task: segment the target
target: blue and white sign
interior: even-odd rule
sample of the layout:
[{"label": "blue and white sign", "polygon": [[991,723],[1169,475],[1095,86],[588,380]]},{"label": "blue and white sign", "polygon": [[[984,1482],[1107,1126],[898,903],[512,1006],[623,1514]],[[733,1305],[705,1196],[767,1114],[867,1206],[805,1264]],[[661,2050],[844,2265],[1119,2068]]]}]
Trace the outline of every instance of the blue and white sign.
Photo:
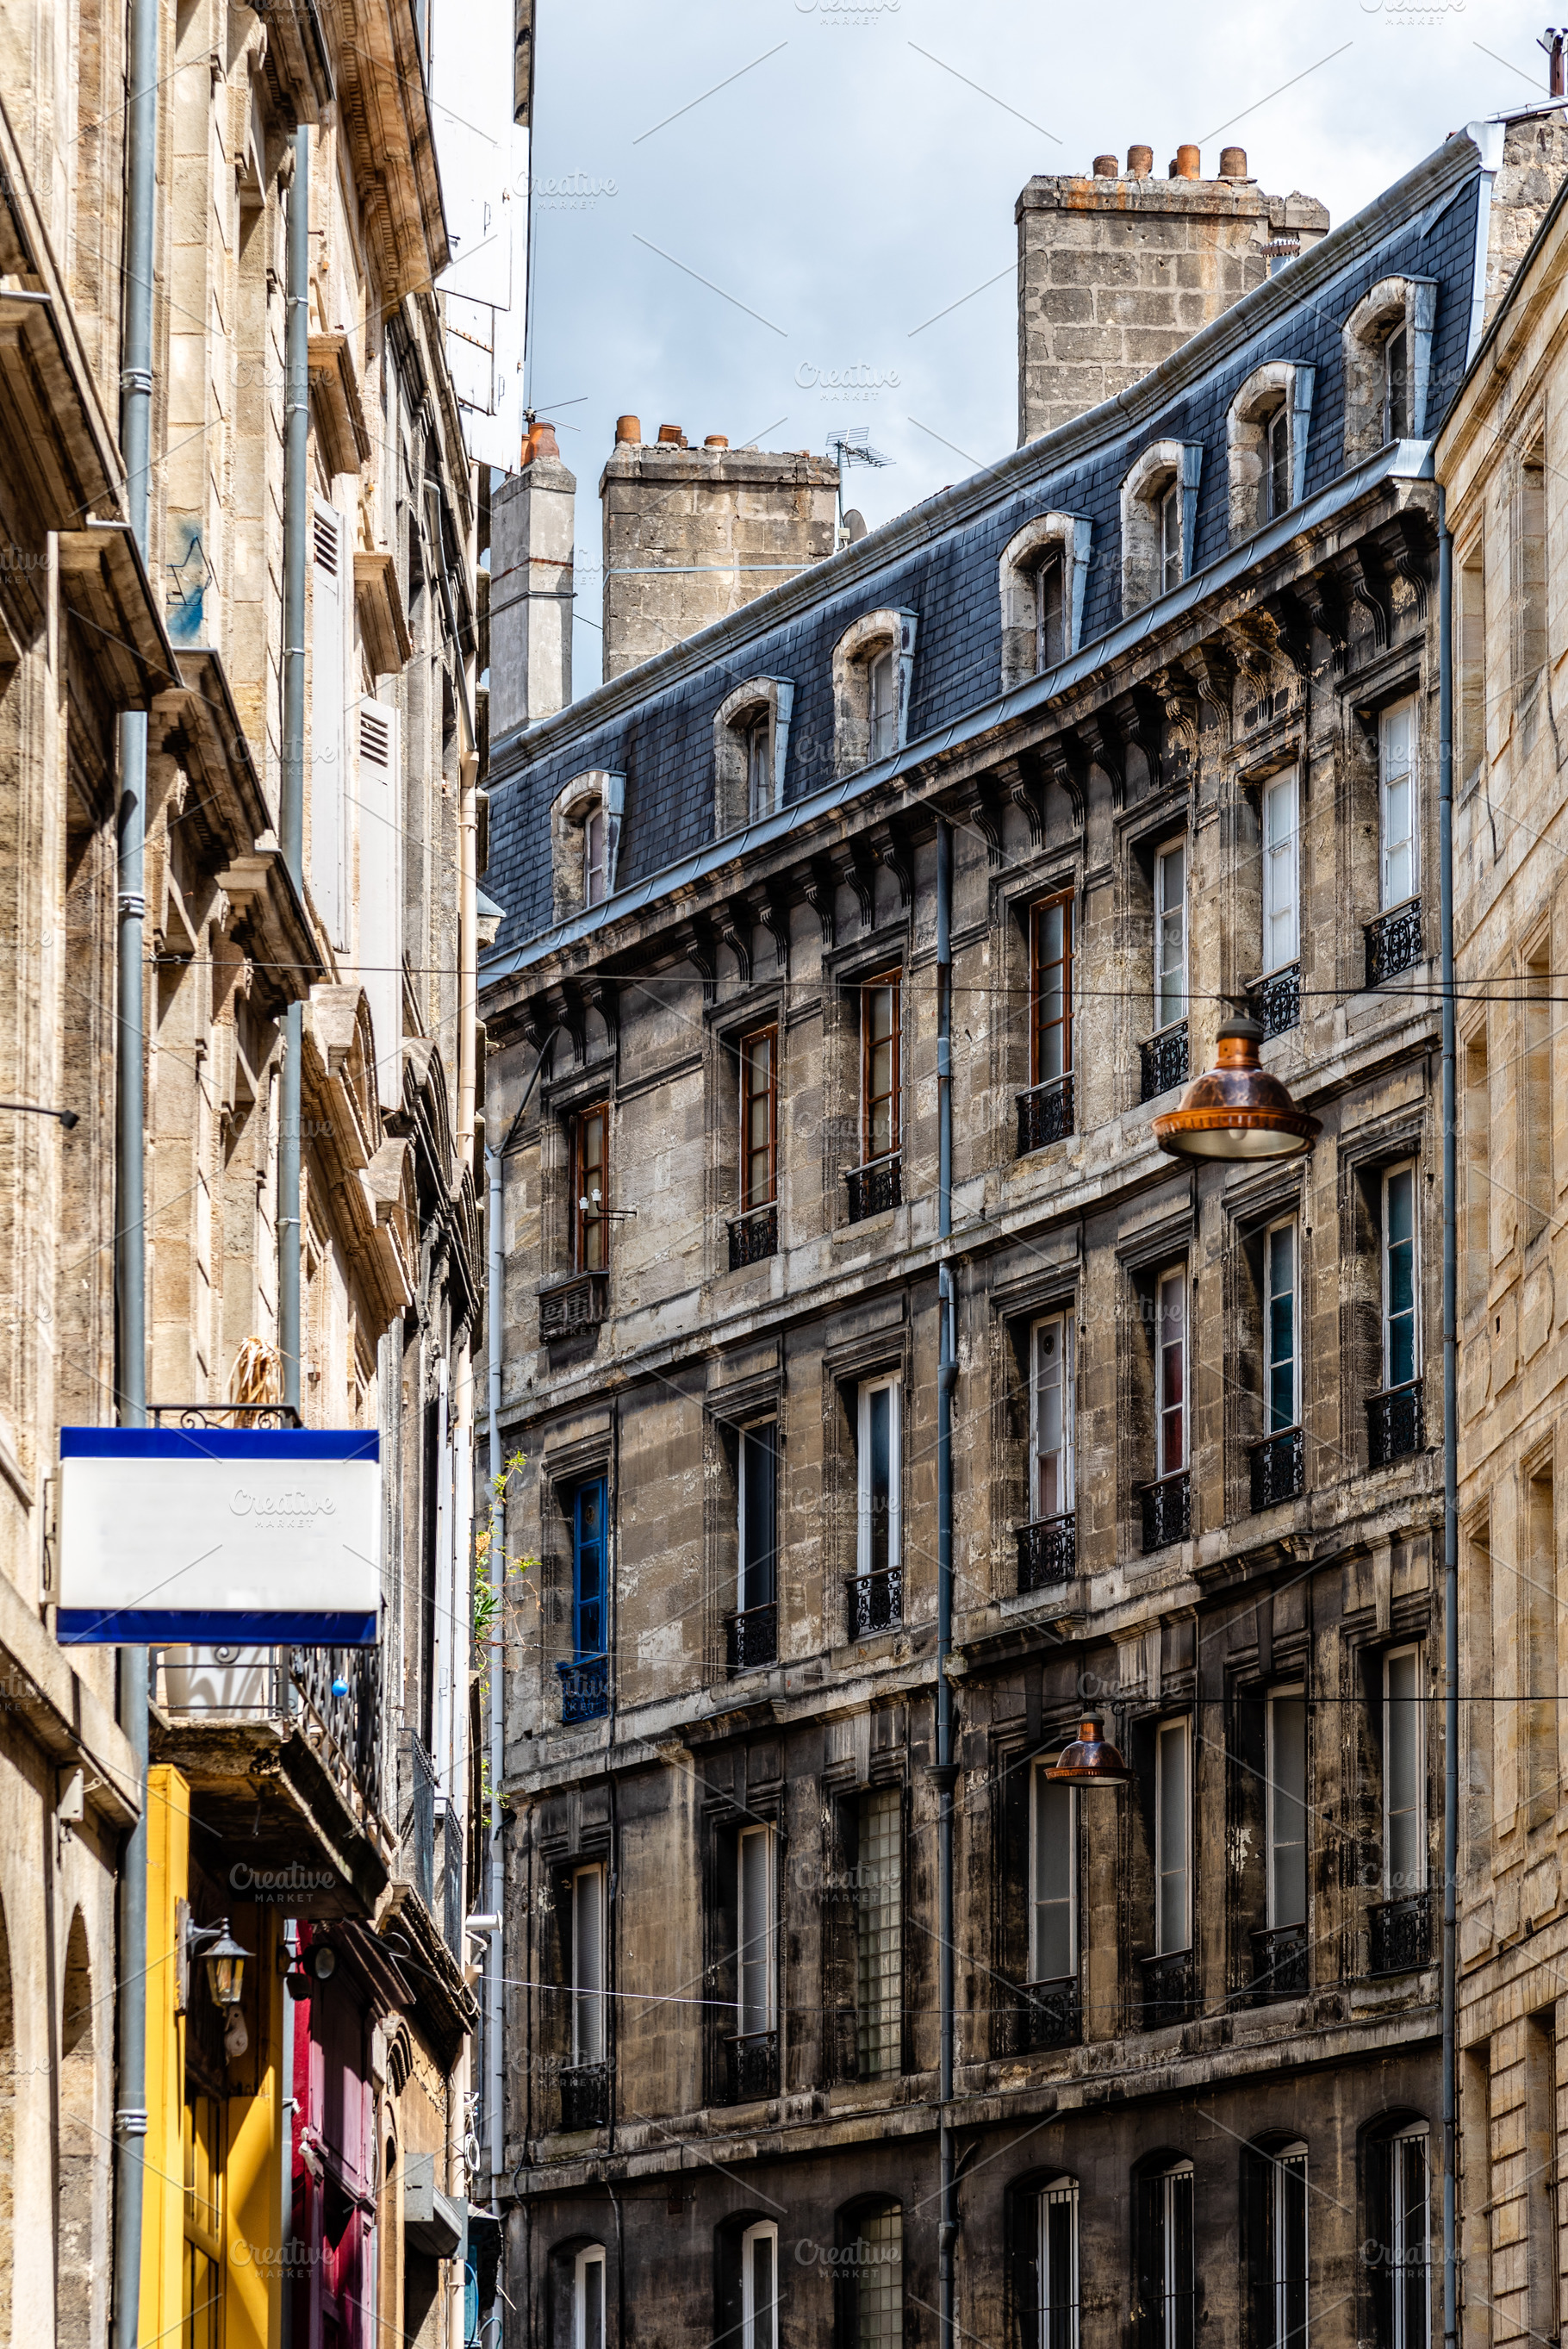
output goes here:
[{"label": "blue and white sign", "polygon": [[77,1427],[62,1429],[57,1638],[64,1643],[242,1645],[374,1645],[377,1635],[382,1516],[378,1434],[354,1430]]}]

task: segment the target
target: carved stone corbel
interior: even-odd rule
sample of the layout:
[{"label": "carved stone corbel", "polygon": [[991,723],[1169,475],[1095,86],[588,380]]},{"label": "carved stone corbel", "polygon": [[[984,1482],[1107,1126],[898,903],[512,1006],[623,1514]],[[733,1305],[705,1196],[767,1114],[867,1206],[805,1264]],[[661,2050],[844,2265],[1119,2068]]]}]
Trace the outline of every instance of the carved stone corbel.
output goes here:
[{"label": "carved stone corbel", "polygon": [[986,843],[989,865],[994,868],[1001,865],[1003,852],[1002,820],[998,796],[994,780],[987,774],[972,779],[960,803],[960,817],[983,837]]},{"label": "carved stone corbel", "polygon": [[821,943],[824,949],[831,949],[836,942],[836,879],[823,860],[818,859],[805,869],[800,878],[801,894],[819,917]]},{"label": "carved stone corbel", "polygon": [[874,920],[874,887],[873,870],[859,842],[848,842],[831,853],[830,862],[837,882],[850,889],[856,898],[862,929],[871,929]]},{"label": "carved stone corbel", "polygon": [[676,934],[676,942],[686,957],[696,970],[703,985],[705,1001],[711,1003],[716,996],[717,972],[716,935],[713,924],[706,916],[695,916],[680,926]]},{"label": "carved stone corbel", "polygon": [[777,968],[782,971],[788,971],[789,942],[789,905],[788,892],[776,883],[748,893],[746,903],[754,923],[765,928],[774,942]]},{"label": "carved stone corbel", "polygon": [[872,844],[877,859],[895,878],[900,891],[901,910],[907,913],[913,900],[913,880],[911,844],[903,828],[894,822],[889,821],[876,828],[872,836]]},{"label": "carved stone corbel", "polygon": [[1049,740],[1041,746],[1040,756],[1045,771],[1067,794],[1073,810],[1076,823],[1081,827],[1085,820],[1088,792],[1088,760],[1074,736],[1066,734]]}]

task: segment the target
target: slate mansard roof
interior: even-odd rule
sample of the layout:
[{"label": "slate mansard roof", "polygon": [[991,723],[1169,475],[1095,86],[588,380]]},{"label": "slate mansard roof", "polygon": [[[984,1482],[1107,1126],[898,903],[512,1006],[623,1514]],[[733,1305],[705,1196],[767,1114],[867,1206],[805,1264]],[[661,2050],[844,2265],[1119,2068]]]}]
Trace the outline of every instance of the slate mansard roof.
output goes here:
[{"label": "slate mansard roof", "polygon": [[[648,884],[714,843],[713,725],[719,704],[743,680],[766,674],[791,679],[795,690],[785,782],[786,812],[758,833],[783,826],[790,808],[826,792],[845,797],[913,761],[921,743],[982,709],[997,717],[1002,655],[998,565],[1005,544],[1029,519],[1049,510],[1089,517],[1093,534],[1077,676],[1121,620],[1120,488],[1138,454],[1154,441],[1172,439],[1203,447],[1191,584],[1230,554],[1226,414],[1243,383],[1270,360],[1315,367],[1303,504],[1275,527],[1285,539],[1308,524],[1315,502],[1343,474],[1344,322],[1379,280],[1400,275],[1438,281],[1425,437],[1433,436],[1458,388],[1479,331],[1478,233],[1482,158],[1472,138],[1459,133],[1368,206],[1217,319],[1134,388],[920,505],[800,575],[542,721],[491,745],[489,893],[508,910],[495,945],[480,967],[482,985],[537,960],[553,934],[549,809],[566,781],[593,768],[626,776],[615,897],[569,926],[574,935],[661,891]],[[918,615],[908,740],[897,758],[838,784],[833,775],[831,649],[857,616],[887,607]]]}]

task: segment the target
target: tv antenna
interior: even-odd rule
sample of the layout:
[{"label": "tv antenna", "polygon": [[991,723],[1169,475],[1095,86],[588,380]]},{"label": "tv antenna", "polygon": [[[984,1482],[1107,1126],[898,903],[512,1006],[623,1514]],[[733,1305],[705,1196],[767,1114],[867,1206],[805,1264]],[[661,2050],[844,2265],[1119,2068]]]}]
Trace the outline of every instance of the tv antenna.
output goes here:
[{"label": "tv antenna", "polygon": [[869,426],[853,426],[838,429],[828,436],[825,452],[836,462],[840,476],[838,494],[838,541],[841,545],[846,543],[843,499],[843,478],[846,471],[853,465],[862,464],[878,469],[885,468],[896,461],[870,444]]}]

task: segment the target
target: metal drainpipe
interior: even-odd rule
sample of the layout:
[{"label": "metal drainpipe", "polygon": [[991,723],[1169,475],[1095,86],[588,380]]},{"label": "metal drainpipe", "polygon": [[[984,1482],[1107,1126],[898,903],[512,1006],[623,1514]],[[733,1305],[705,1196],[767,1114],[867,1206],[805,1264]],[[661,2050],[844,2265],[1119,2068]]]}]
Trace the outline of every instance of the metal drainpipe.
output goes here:
[{"label": "metal drainpipe", "polygon": [[[303,892],[303,818],[305,701],[304,638],[308,491],[308,309],[310,133],[303,123],[296,130],[287,202],[284,557],[284,705],[279,823],[285,864],[296,887]],[[279,1278],[278,1325],[286,1404],[298,1413],[301,1402],[301,1067],[303,1050],[303,1005],[295,999],[287,1006],[278,1156],[277,1206]]]},{"label": "metal drainpipe", "polygon": [[[117,1181],[115,1261],[118,1405],[122,1425],[146,1424],[143,917],[148,718],[140,712],[123,715],[119,728],[121,773],[118,823]],[[118,1664],[119,1720],[134,1755],[139,1798],[138,1816],[125,1841],[118,1894],[119,1976],[113,2312],[116,2349],[134,2349],[139,2336],[146,2110],[149,1652],[140,1645],[119,1648]],[[158,0],[131,0],[128,28],[127,217],[120,420],[129,522],[144,558],[149,539],[159,62]]]},{"label": "metal drainpipe", "polygon": [[[939,1878],[940,2138],[939,2333],[943,2349],[952,2349],[955,2337],[954,2255],[957,2239],[951,2110],[954,2068],[954,1785],[952,1692],[947,1668],[951,1646],[953,1582],[952,1400],[957,1371],[954,1340],[954,1299],[950,1268],[944,1255],[938,1274],[939,1347],[938,1384],[938,1608],[935,1782],[939,1798]],[[937,933],[939,1174],[939,1237],[945,1243],[951,1236],[952,1108],[951,1060],[951,938],[952,834],[946,822],[940,822],[937,835]]]},{"label": "metal drainpipe", "polygon": [[1444,1556],[1444,1899],[1441,1970],[1444,2316],[1445,2349],[1455,2349],[1459,2327],[1456,2209],[1457,2121],[1457,1849],[1459,1795],[1459,1631],[1457,1444],[1457,1280],[1456,1055],[1454,973],[1452,800],[1452,546],[1447,525],[1445,491],[1438,488],[1439,561],[1439,865],[1442,1009],[1443,1227],[1442,1231]]}]

